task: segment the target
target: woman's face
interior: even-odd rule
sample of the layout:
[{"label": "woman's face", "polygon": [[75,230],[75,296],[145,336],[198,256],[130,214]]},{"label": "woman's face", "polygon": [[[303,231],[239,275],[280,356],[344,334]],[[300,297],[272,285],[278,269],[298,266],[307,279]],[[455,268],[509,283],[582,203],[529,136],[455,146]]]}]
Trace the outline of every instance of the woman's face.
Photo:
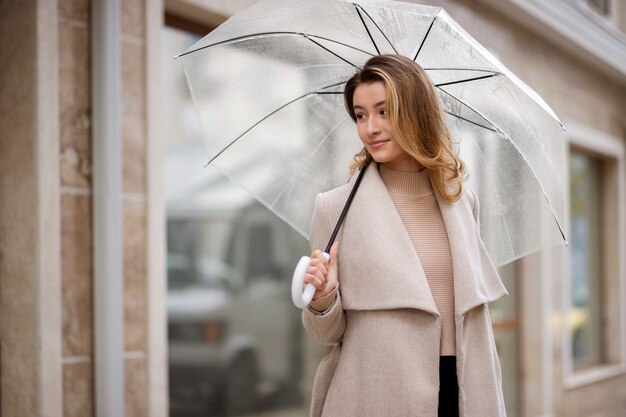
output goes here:
[{"label": "woman's face", "polygon": [[358,133],[363,144],[375,161],[392,169],[402,171],[417,171],[419,167],[418,162],[405,152],[394,140],[389,119],[388,108],[385,102],[385,85],[381,80],[369,83],[362,83],[357,86],[353,95],[353,103]]}]

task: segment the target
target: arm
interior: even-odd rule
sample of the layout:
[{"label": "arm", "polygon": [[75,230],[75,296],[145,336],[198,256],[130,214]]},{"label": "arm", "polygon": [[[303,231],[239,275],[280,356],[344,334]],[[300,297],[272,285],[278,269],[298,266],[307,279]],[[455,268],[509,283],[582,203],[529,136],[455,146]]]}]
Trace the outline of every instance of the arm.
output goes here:
[{"label": "arm", "polygon": [[302,319],[304,327],[307,331],[318,343],[326,345],[332,345],[341,342],[346,324],[345,313],[342,308],[340,293],[336,291],[336,295],[333,303],[328,309],[321,313],[317,313],[309,308],[303,309]]},{"label": "arm", "polygon": [[[308,307],[303,309],[302,318],[303,324],[305,328],[314,339],[320,343],[328,345],[337,343],[341,341],[345,327],[345,313],[342,308],[340,293],[337,285],[335,289],[328,294],[313,301]],[[317,249],[324,250],[326,243],[332,232],[332,225],[328,219],[322,195],[318,195],[316,199],[315,207],[311,224],[310,235],[310,242],[312,251]],[[331,263],[334,263],[334,268],[330,268],[329,273],[337,273],[337,259],[331,258]]]}]

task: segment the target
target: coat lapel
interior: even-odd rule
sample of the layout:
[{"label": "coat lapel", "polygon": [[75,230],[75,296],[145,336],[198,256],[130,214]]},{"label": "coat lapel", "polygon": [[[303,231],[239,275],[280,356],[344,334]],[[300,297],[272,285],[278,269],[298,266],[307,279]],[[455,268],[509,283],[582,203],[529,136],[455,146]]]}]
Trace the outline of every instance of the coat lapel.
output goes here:
[{"label": "coat lapel", "polygon": [[367,170],[344,223],[340,244],[344,248],[339,257],[342,294],[342,301],[346,309],[364,310],[402,308],[417,308],[436,315],[439,314],[421,264],[391,197],[379,174],[377,164],[372,163]]},{"label": "coat lapel", "polygon": [[[339,260],[342,301],[345,309],[364,310],[403,308],[416,308],[438,316],[439,314],[421,263],[392,199],[378,172],[378,165],[373,162],[368,168],[345,221],[339,239],[341,246]],[[506,294],[495,267],[489,258],[476,228],[470,203],[465,193],[456,203],[447,203],[435,192],[450,243],[455,281],[454,287],[456,316],[461,316],[475,306],[498,299]],[[351,179],[352,186],[356,176]]]},{"label": "coat lapel", "polygon": [[495,266],[489,257],[476,226],[470,202],[465,192],[457,202],[451,203],[446,202],[439,194],[435,192],[448,236],[452,257],[454,280],[455,306],[455,316],[462,317],[466,312],[479,305],[497,300],[507,294],[506,290],[501,281]]}]

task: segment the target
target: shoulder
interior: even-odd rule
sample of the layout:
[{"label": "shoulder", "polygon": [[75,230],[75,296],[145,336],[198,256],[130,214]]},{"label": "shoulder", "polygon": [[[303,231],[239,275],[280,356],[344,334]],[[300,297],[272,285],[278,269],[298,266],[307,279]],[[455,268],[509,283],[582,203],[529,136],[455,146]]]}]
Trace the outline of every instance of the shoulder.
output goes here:
[{"label": "shoulder", "polygon": [[468,189],[466,185],[464,185],[463,188],[462,194],[469,202],[471,207],[474,208],[478,203],[478,198],[475,192],[471,191],[473,190]]},{"label": "shoulder", "polygon": [[330,236],[349,194],[353,181],[325,192],[317,194],[309,231],[309,236],[312,248],[324,248],[327,241]]},{"label": "shoulder", "polygon": [[468,189],[464,184],[462,191],[462,198],[466,199],[468,202],[477,225],[479,225],[480,211],[480,206],[478,197],[476,193]]},{"label": "shoulder", "polygon": [[348,183],[343,185],[325,192],[318,194],[316,200],[316,210],[322,210],[325,212],[334,212],[338,210],[341,210],[348,196],[351,189],[352,180]]}]

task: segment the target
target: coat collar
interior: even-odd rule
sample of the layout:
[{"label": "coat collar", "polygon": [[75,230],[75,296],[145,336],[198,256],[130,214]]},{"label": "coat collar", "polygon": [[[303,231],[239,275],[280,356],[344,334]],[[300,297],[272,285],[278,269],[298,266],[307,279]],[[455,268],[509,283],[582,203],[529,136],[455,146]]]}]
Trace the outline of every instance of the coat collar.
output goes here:
[{"label": "coat collar", "polygon": [[[392,199],[380,176],[377,163],[372,162],[368,168],[345,221],[340,238],[341,245],[346,250],[340,250],[339,260],[342,301],[345,309],[364,310],[406,308],[416,308],[438,316],[439,314],[421,263]],[[474,307],[502,297],[506,292],[481,240],[473,217],[471,205],[465,192],[456,203],[447,203],[435,192],[449,239],[453,265],[456,316],[461,316]]]}]

